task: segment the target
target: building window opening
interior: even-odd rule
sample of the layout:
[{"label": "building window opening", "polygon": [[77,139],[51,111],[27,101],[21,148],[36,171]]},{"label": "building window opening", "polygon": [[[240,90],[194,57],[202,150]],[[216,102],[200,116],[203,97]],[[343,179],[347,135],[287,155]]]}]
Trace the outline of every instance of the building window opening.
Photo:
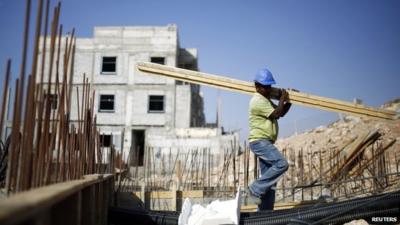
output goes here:
[{"label": "building window opening", "polygon": [[160,95],[150,95],[149,98],[149,103],[148,112],[152,113],[155,112],[164,112],[164,96]]},{"label": "building window opening", "polygon": [[115,74],[116,72],[116,58],[118,57],[102,57],[102,68],[101,73],[104,74]]},{"label": "building window opening", "polygon": [[100,101],[99,108],[99,112],[114,112],[114,95],[100,95]]},{"label": "building window opening", "polygon": [[165,65],[165,58],[163,57],[151,57],[151,62],[154,63]]},{"label": "building window opening", "polygon": [[56,110],[58,106],[58,96],[55,94],[46,94],[45,97],[47,104],[49,104],[51,109],[54,110]]},{"label": "building window opening", "polygon": [[107,135],[103,134],[104,135],[100,135],[100,146],[103,147],[111,147],[112,141],[111,135]]},{"label": "building window opening", "polygon": [[130,165],[133,166],[143,166],[144,162],[144,158],[145,138],[145,130],[132,130],[132,143],[130,151]]}]

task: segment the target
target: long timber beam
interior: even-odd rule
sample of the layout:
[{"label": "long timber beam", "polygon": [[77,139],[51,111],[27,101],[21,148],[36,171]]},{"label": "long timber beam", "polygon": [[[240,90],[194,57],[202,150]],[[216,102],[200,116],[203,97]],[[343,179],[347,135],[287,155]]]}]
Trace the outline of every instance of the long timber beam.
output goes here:
[{"label": "long timber beam", "polygon": [[[160,75],[186,82],[210,86],[231,91],[234,91],[247,94],[253,94],[255,90],[253,83],[211,74],[184,69],[162,65],[154,63],[140,62],[136,64],[139,71],[147,73]],[[309,94],[288,90],[289,98],[289,102],[296,104],[324,110],[360,116],[365,116],[375,118],[391,120],[395,119],[397,115],[396,112],[369,107],[359,104]],[[279,98],[280,88],[272,88],[272,98],[277,99]]]}]

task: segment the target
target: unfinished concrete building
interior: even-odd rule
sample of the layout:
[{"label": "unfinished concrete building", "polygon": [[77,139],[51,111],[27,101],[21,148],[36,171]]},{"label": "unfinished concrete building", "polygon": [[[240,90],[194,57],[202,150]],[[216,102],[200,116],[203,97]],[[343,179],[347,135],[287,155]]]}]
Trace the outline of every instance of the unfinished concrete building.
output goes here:
[{"label": "unfinished concrete building", "polygon": [[[190,84],[159,76],[141,74],[136,68],[136,63],[142,61],[162,64],[194,70],[198,70],[197,49],[180,48],[178,32],[176,24],[159,27],[94,27],[94,38],[77,38],[74,64],[73,95],[76,96],[76,87],[81,87],[85,76],[91,83],[95,93],[95,99],[94,108],[97,115],[97,124],[102,133],[102,145],[106,148],[114,144],[117,150],[122,150],[126,159],[131,155],[131,164],[135,166],[142,166],[145,156],[145,147],[157,148],[156,157],[160,157],[160,153],[177,154],[197,148],[209,148],[211,153],[215,155],[214,159],[216,163],[223,146],[229,146],[239,140],[238,133],[225,134],[219,126],[206,127],[202,98],[199,85]],[[71,120],[78,120],[76,102],[74,98],[72,103]],[[66,43],[64,37],[62,43]],[[61,48],[61,54],[65,49]]]}]

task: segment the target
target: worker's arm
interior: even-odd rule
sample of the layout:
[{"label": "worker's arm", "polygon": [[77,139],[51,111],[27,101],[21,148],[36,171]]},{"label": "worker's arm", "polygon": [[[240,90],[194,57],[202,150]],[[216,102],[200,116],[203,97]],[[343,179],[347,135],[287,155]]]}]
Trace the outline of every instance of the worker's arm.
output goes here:
[{"label": "worker's arm", "polygon": [[285,89],[281,89],[281,93],[278,106],[275,109],[269,116],[270,119],[279,119],[279,118],[284,116],[289,110],[291,106],[291,103],[288,102],[288,94],[286,90]]},{"label": "worker's arm", "polygon": [[288,112],[291,107],[292,104],[288,102],[287,101],[284,105],[284,109],[283,114],[281,117],[285,116],[287,112]]},{"label": "worker's arm", "polygon": [[[292,104],[290,102],[286,102],[289,100],[285,100],[287,101],[284,103],[283,115],[281,117],[285,116],[286,114],[290,109]],[[296,92],[300,92],[296,89],[288,89],[291,91]],[[288,95],[289,96],[285,89],[280,89],[284,91],[285,91],[287,95],[287,99],[288,99]]]}]

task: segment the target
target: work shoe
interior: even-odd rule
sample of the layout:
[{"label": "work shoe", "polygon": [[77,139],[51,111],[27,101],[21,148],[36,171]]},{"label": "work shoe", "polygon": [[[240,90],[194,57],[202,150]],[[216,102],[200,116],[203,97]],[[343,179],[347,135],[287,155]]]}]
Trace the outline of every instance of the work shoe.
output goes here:
[{"label": "work shoe", "polygon": [[261,199],[258,197],[252,194],[250,190],[246,188],[245,195],[246,204],[253,204],[257,205],[261,204]]}]

